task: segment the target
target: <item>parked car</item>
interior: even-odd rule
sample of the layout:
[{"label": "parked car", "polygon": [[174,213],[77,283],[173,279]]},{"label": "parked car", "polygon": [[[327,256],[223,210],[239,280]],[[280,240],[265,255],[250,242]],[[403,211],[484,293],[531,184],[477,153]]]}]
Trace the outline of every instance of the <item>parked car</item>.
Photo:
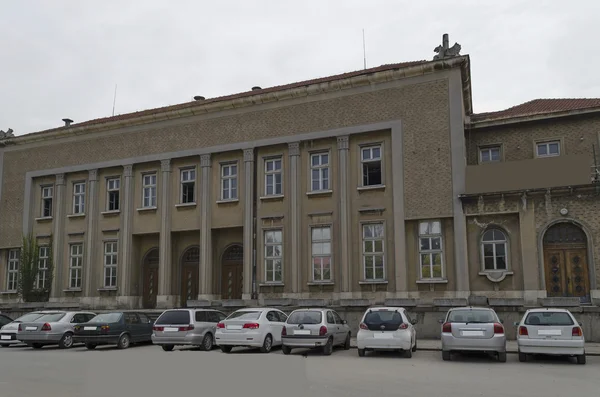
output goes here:
[{"label": "parked car", "polygon": [[330,309],[297,309],[291,313],[283,327],[281,336],[282,340],[282,350],[284,354],[289,354],[293,348],[322,348],[324,355],[331,355],[335,346],[344,346],[345,350],[350,350],[350,345],[351,331],[345,320],[342,320],[338,313]]},{"label": "parked car", "polygon": [[0,327],[2,327],[14,321],[13,320],[11,317],[10,317],[4,314],[0,313]]},{"label": "parked car", "polygon": [[401,307],[374,307],[367,310],[362,317],[357,335],[357,342],[358,354],[360,357],[364,356],[366,351],[401,351],[410,359],[417,348],[416,331],[413,325],[416,324],[416,320],[411,319],[407,311]]},{"label": "parked car", "polygon": [[33,321],[40,317],[45,313],[51,312],[49,311],[36,311],[25,314],[19,317],[10,323],[3,326],[0,330],[0,346],[5,347],[16,344],[21,344],[21,342],[17,339],[18,327],[20,323],[24,321],[26,322]]},{"label": "parked car", "polygon": [[95,317],[96,313],[86,312],[54,311],[48,312],[35,320],[28,322],[21,322],[18,327],[17,339],[34,348],[39,349],[46,345],[57,345],[62,349],[67,349],[73,346],[74,325],[78,323],[83,323]]},{"label": "parked car", "polygon": [[278,309],[270,308],[249,308],[237,310],[228,316],[228,317],[217,324],[217,328],[215,336],[215,341],[224,353],[230,353],[233,347],[241,347],[260,348],[262,353],[269,353],[274,346],[281,345],[281,335],[284,324],[287,319],[287,315]]},{"label": "parked car", "polygon": [[483,352],[495,354],[500,362],[506,362],[506,338],[502,322],[498,317],[495,311],[491,308],[469,307],[461,307],[459,308],[453,308],[448,311],[441,328],[442,354],[443,361],[451,360],[451,354],[455,352]]},{"label": "parked car", "polygon": [[586,364],[585,341],[582,328],[570,311],[565,309],[547,308],[540,308],[527,310],[520,321],[514,324],[518,326],[517,343],[519,355],[519,361],[526,362],[529,355],[537,354],[567,356],[576,357],[578,364]]},{"label": "parked car", "polygon": [[99,345],[116,345],[118,349],[126,349],[132,344],[138,343],[151,342],[153,321],[143,313],[126,311],[113,312],[100,314],[85,323],[79,324],[74,328],[75,333],[73,337],[74,341],[84,343],[87,349],[93,350]]},{"label": "parked car", "polygon": [[152,340],[153,344],[161,346],[164,351],[172,351],[175,345],[191,345],[200,346],[203,350],[208,351],[213,349],[216,330],[216,324],[228,317],[220,311],[209,309],[174,309],[167,310],[160,315],[155,322],[153,328]]}]

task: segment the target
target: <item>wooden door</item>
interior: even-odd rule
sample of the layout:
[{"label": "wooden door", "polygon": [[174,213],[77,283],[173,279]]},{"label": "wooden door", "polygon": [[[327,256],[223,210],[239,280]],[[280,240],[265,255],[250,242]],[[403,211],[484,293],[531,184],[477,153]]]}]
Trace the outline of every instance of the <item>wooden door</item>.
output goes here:
[{"label": "wooden door", "polygon": [[586,251],[585,249],[567,249],[565,253],[567,284],[567,288],[568,296],[583,298],[589,294],[588,267]]},{"label": "wooden door", "polygon": [[194,265],[189,266],[182,266],[182,272],[181,301],[181,307],[187,307],[187,301],[197,299],[198,296],[199,272],[198,266]]},{"label": "wooden door", "polygon": [[243,290],[243,264],[239,263],[240,264],[222,264],[222,278],[221,291],[222,299],[241,299]]},{"label": "wooden door", "polygon": [[144,271],[143,296],[143,300],[142,304],[145,309],[152,309],[156,308],[157,293],[158,285],[158,268],[145,268]]},{"label": "wooden door", "polygon": [[547,294],[550,297],[573,297],[586,298],[589,294],[587,254],[585,248],[547,247],[544,249],[545,261],[545,270]]}]

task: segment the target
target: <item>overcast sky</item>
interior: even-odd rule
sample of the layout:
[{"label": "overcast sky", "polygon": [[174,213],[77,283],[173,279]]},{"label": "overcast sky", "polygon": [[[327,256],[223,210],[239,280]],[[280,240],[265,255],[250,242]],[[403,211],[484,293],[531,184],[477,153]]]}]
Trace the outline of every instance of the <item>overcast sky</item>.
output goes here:
[{"label": "overcast sky", "polygon": [[77,122],[111,115],[115,83],[117,87],[115,115],[189,101],[196,94],[207,98],[245,91],[256,85],[265,87],[363,69],[362,29],[365,28],[367,67],[413,60],[431,60],[444,32],[450,34],[450,46],[459,41],[463,53],[471,56],[472,87],[475,112],[498,110],[536,98],[565,97],[600,97],[600,49],[596,43],[600,34],[600,1],[596,0],[509,0],[496,1],[466,0],[445,1],[361,0],[239,0],[235,1],[151,0],[51,0],[0,0],[0,130],[13,129],[16,135],[57,127],[66,116]]}]

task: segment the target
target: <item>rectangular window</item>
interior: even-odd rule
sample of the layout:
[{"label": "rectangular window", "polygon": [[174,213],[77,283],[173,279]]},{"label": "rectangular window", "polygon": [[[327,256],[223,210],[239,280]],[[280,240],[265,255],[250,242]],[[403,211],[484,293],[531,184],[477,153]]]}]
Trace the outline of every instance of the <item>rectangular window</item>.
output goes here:
[{"label": "rectangular window", "polygon": [[39,248],[38,275],[36,281],[36,288],[41,290],[49,288],[48,282],[49,270],[48,265],[50,249],[48,246],[41,246]]},{"label": "rectangular window", "polygon": [[331,281],[331,261],[332,257],[331,242],[331,227],[314,227],[311,229],[312,257],[312,266],[313,282]]},{"label": "rectangular window", "polygon": [[365,280],[385,280],[384,259],[384,223],[377,223],[375,224],[367,224],[363,225],[363,258],[364,276]]},{"label": "rectangular window", "polygon": [[271,230],[264,232],[265,246],[265,262],[266,282],[282,282],[282,230]]},{"label": "rectangular window", "polygon": [[85,214],[85,196],[86,184],[83,182],[79,183],[73,183],[73,214]]},{"label": "rectangular window", "polygon": [[362,168],[363,186],[375,186],[382,185],[382,147],[378,144],[377,146],[363,147],[361,149],[361,158]]},{"label": "rectangular window", "polygon": [[420,265],[420,279],[439,279],[443,278],[443,248],[441,222],[439,221],[427,221],[419,223],[419,243]]},{"label": "rectangular window", "polygon": [[104,245],[104,288],[112,288],[117,286],[117,274],[118,242],[106,242]]},{"label": "rectangular window", "polygon": [[549,141],[545,142],[540,142],[536,144],[536,152],[538,157],[551,157],[560,155],[560,141]]},{"label": "rectangular window", "polygon": [[83,265],[83,244],[72,244],[70,247],[70,253],[69,280],[70,278],[69,288],[74,289],[81,288],[82,275]]},{"label": "rectangular window", "polygon": [[182,169],[181,172],[181,203],[184,204],[191,203],[195,203],[195,192],[196,170],[194,169]]},{"label": "rectangular window", "polygon": [[238,174],[237,167],[237,163],[232,164],[225,164],[221,165],[221,200],[234,200],[238,198],[237,185],[237,178]]},{"label": "rectangular window", "polygon": [[151,208],[156,207],[157,193],[157,174],[147,174],[143,176],[143,208]]},{"label": "rectangular window", "polygon": [[279,158],[267,159],[265,161],[265,192],[266,196],[278,195],[282,195],[282,159],[280,156]]},{"label": "rectangular window", "polygon": [[9,251],[8,257],[7,276],[7,291],[13,292],[17,291],[18,287],[18,278],[20,255],[20,249],[13,249]]},{"label": "rectangular window", "polygon": [[107,180],[107,211],[118,211],[120,208],[120,178],[112,178]]},{"label": "rectangular window", "polygon": [[500,150],[501,150],[500,146],[495,146],[493,147],[486,147],[480,148],[480,161],[481,163],[492,162],[496,162],[500,161]]},{"label": "rectangular window", "polygon": [[53,209],[53,186],[43,186],[42,189],[42,212],[41,217],[52,217]]},{"label": "rectangular window", "polygon": [[329,153],[320,153],[316,154],[311,154],[311,187],[312,191],[325,191],[330,190],[329,175]]}]

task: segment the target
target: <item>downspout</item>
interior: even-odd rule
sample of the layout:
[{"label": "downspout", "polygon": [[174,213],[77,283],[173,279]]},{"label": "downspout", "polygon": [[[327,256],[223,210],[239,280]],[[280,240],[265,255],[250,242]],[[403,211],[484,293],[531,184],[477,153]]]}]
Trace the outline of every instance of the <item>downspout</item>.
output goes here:
[{"label": "downspout", "polygon": [[256,280],[257,278],[257,211],[257,198],[258,194],[257,189],[257,168],[258,166],[257,151],[256,147],[252,150],[254,151],[253,156],[255,160],[253,172],[254,176],[253,181],[253,240],[252,244],[253,248],[252,265],[252,292],[251,299],[255,300],[258,299],[257,286]]}]

